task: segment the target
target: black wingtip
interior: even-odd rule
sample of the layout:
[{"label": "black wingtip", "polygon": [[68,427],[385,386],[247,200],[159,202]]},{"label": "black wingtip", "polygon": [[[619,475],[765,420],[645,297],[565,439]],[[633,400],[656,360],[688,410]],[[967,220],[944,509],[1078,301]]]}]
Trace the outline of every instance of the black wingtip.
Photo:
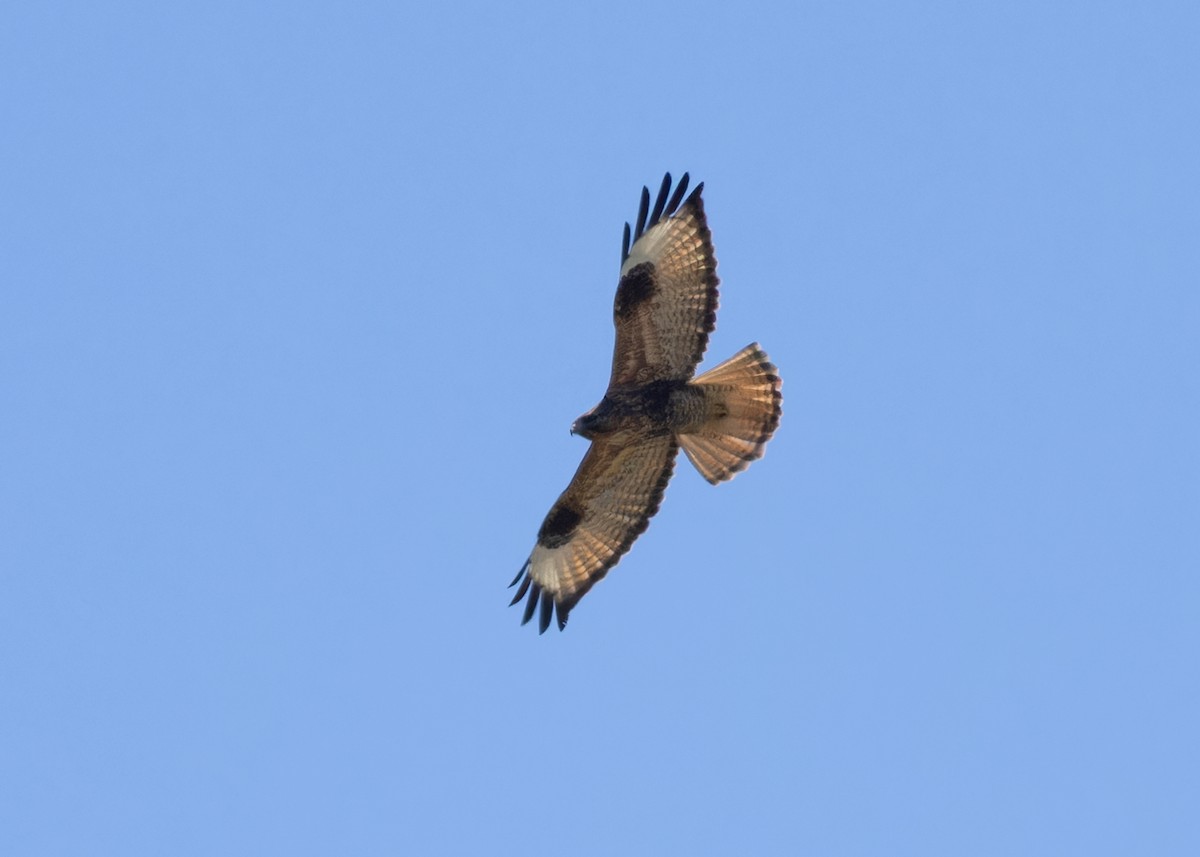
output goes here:
[{"label": "black wingtip", "polygon": [[643,234],[649,210],[649,192],[648,188],[643,186],[639,207],[639,211],[633,236],[635,241]]},{"label": "black wingtip", "polygon": [[538,602],[539,595],[541,594],[541,587],[535,583],[531,588],[527,602],[522,616],[521,625],[523,626],[531,620]]},{"label": "black wingtip", "polygon": [[533,578],[526,576],[514,596],[509,605],[512,606],[519,602],[525,595]]},{"label": "black wingtip", "polygon": [[662,215],[667,202],[671,187],[671,174],[667,172],[664,177],[659,189],[653,209],[647,222],[648,227],[652,227],[658,223]]},{"label": "black wingtip", "polygon": [[666,208],[665,213],[668,216],[673,215],[678,208],[688,187],[690,178],[689,173],[685,172],[681,177],[679,182]]},{"label": "black wingtip", "polygon": [[509,604],[510,608],[527,597],[521,621],[522,626],[530,623],[536,611],[538,615],[539,635],[544,634],[550,624],[552,617],[556,618],[559,631],[565,630],[569,608],[565,609],[557,603],[553,595],[535,582],[528,572],[531,561],[527,560],[509,588],[520,582],[520,585]]},{"label": "black wingtip", "polygon": [[[685,171],[672,193],[671,189],[672,179],[671,174],[666,172],[656,195],[653,210],[650,209],[650,193],[648,187],[643,186],[636,224],[632,231],[626,222],[622,245],[622,265],[627,260],[632,243],[636,243],[646,231],[659,223],[662,218],[673,216],[679,207],[689,186],[690,174]],[[694,189],[684,204],[699,196],[703,188],[703,182]]]}]

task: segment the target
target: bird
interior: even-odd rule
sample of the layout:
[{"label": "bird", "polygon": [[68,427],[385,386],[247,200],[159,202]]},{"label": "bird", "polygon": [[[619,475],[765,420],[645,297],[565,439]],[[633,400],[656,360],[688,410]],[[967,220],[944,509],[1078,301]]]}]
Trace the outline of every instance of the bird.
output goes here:
[{"label": "bird", "polygon": [[649,189],[643,186],[635,227],[624,226],[619,277],[613,313],[616,336],[610,382],[601,402],[574,422],[570,432],[590,441],[590,446],[570,483],[551,508],[539,530],[535,546],[509,587],[519,586],[509,606],[526,599],[521,624],[526,625],[537,612],[539,635],[556,619],[560,632],[576,604],[626,553],[659,509],[680,448],[706,481],[715,485],[729,479],[760,457],[779,424],[782,410],[782,381],[776,367],[756,341],[697,377],[693,377],[715,325],[718,296],[717,264],[702,198],[703,182],[685,199],[690,177],[685,172],[672,192],[671,174],[665,174],[651,210]]}]

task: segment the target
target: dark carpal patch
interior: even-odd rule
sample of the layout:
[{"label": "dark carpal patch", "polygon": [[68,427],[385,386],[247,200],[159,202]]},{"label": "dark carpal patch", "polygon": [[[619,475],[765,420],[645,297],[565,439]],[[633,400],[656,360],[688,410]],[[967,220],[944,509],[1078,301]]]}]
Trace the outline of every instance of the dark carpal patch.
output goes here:
[{"label": "dark carpal patch", "polygon": [[576,529],[582,518],[581,512],[566,503],[558,503],[552,509],[544,521],[538,534],[538,543],[547,548],[552,549],[560,547],[568,542]]},{"label": "dark carpal patch", "polygon": [[654,265],[648,261],[637,265],[621,278],[617,291],[614,307],[614,313],[618,319],[627,318],[635,309],[653,296],[657,289]]}]

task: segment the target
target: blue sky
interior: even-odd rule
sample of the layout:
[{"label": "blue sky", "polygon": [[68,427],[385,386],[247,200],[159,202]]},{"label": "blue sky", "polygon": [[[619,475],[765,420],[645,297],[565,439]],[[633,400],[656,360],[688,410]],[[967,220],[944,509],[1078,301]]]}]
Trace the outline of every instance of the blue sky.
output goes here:
[{"label": "blue sky", "polygon": [[[1200,853],[1200,622],[1200,146],[1200,13],[1188,3],[406,4],[47,4],[0,12],[0,755],[0,852],[17,855],[530,854],[1104,855]],[[506,588],[587,446],[567,429],[604,392],[622,224],[666,169],[702,182],[722,276],[722,303],[706,366],[758,339],[784,375],[784,420],[764,459],[729,484],[712,489],[683,460],[647,535],[574,612],[564,634],[522,629]]]}]

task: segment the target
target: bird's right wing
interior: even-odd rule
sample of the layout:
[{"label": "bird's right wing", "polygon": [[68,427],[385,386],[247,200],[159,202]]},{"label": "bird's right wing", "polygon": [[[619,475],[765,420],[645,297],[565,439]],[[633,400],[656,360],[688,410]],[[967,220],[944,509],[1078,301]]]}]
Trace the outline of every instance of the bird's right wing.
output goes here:
[{"label": "bird's right wing", "polygon": [[657,512],[674,466],[678,445],[669,433],[628,442],[602,437],[594,440],[566,491],[559,497],[540,528],[535,549],[511,585],[520,584],[511,605],[528,596],[521,624],[531,619],[540,602],[539,633],[545,632],[555,611],[560,630],[565,627],[570,610],[596,582],[608,572],[647,527],[650,518]]}]

